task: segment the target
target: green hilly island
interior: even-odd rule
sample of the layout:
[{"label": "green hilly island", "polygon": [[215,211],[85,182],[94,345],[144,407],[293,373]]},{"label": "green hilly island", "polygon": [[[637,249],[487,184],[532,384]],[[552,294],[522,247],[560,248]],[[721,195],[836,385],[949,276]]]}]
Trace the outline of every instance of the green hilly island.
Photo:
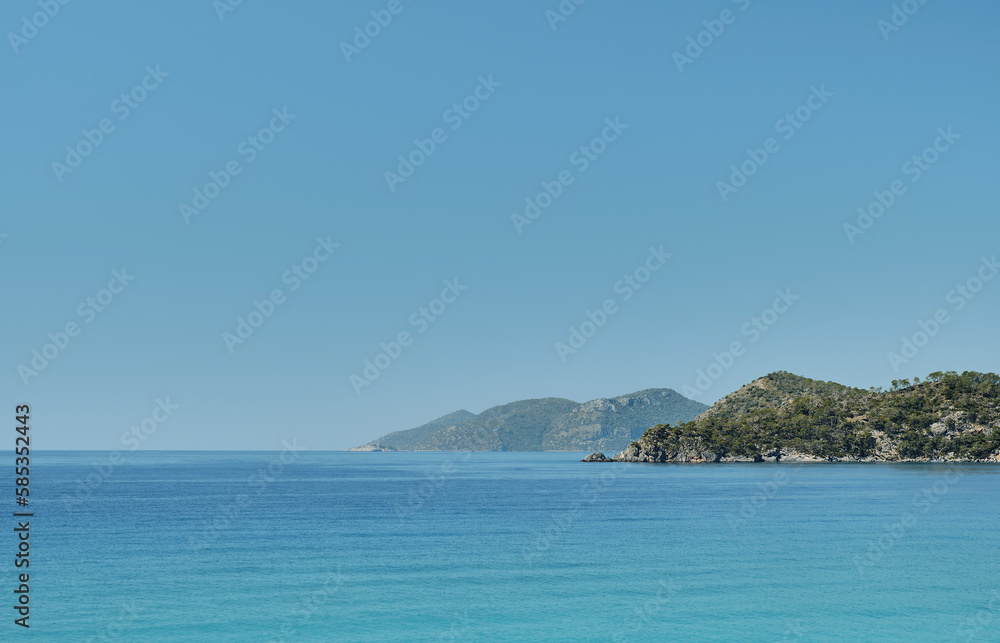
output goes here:
[{"label": "green hilly island", "polygon": [[695,420],[679,423],[659,422],[612,459],[598,453],[588,457],[587,461],[674,462],[864,462],[933,461],[1000,462],[1000,376],[992,373],[933,372],[924,380],[894,380],[889,391],[876,388],[865,390],[779,372],[762,377],[724,397]]},{"label": "green hilly island", "polygon": [[709,407],[689,399],[670,389],[649,389],[626,395],[578,403],[567,399],[551,398],[524,400],[490,408],[477,415],[463,410],[454,412],[415,428],[388,434],[354,450],[444,451],[619,451],[637,439],[651,426],[662,423],[681,424],[691,421]]}]

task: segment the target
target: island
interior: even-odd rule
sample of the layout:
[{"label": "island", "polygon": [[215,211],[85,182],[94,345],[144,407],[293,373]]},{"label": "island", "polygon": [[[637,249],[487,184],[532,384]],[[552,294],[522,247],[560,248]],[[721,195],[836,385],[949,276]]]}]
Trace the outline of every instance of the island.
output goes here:
[{"label": "island", "polygon": [[647,428],[658,422],[681,424],[695,419],[707,409],[707,405],[687,398],[671,389],[647,389],[634,393],[580,403],[562,398],[549,398],[521,400],[489,408],[478,414],[459,410],[417,427],[388,434],[351,451],[562,451],[621,450],[643,435]]}]

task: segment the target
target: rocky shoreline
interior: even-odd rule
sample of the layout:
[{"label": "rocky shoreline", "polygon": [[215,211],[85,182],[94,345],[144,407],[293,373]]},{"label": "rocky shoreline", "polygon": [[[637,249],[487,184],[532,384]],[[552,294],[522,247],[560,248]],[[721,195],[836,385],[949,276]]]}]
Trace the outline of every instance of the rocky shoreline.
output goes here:
[{"label": "rocky shoreline", "polygon": [[603,453],[592,453],[580,462],[626,462],[649,463],[834,463],[989,463],[996,464],[1000,463],[1000,454],[990,459],[948,458],[939,459],[921,458],[903,458],[888,456],[871,456],[860,458],[850,456],[838,457],[824,457],[801,452],[793,449],[777,449],[751,457],[722,455],[703,448],[694,447],[673,449],[649,448],[634,443],[626,449],[610,458]]}]

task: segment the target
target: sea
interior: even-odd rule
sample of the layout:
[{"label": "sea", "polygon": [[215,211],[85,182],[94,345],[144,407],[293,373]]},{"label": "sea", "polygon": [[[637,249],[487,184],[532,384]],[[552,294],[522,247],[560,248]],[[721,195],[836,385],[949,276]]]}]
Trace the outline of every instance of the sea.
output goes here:
[{"label": "sea", "polygon": [[[584,453],[400,453],[310,452],[293,449],[280,452],[33,452],[29,507],[15,507],[10,479],[10,510],[34,514],[28,518],[7,517],[0,552],[8,561],[0,584],[5,596],[1,641],[260,641],[523,641],[527,642],[640,641],[1000,641],[1000,466],[979,464],[668,464],[580,463]],[[17,520],[29,520],[29,567],[15,568],[20,539]],[[21,593],[28,595],[28,629],[15,624]],[[28,591],[17,593],[26,571]]]}]

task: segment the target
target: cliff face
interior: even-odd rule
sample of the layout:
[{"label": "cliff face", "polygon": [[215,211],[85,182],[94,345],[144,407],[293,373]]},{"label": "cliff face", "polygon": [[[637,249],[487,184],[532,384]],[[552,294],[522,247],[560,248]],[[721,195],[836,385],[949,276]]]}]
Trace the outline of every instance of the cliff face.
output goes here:
[{"label": "cliff face", "polygon": [[612,460],[634,462],[918,462],[939,461],[966,462],[1000,462],[1000,375],[969,372],[962,373],[934,373],[924,382],[895,381],[892,391],[866,391],[779,373],[759,379],[724,398],[695,421],[675,427],[665,424],[654,426]]},{"label": "cliff face", "polygon": [[612,461],[649,462],[661,463],[670,462],[694,462],[699,463],[720,461],[723,455],[706,444],[705,440],[699,437],[694,437],[657,442],[642,440],[633,443],[622,452],[613,457]]}]

